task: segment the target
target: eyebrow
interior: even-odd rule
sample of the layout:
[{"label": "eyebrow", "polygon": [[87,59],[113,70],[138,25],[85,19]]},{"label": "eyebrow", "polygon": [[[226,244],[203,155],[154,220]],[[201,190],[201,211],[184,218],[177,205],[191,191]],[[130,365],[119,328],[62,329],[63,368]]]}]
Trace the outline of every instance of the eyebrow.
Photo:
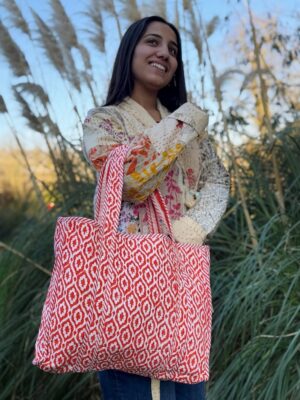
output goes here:
[{"label": "eyebrow", "polygon": [[[154,36],[158,38],[162,39],[162,36],[158,34],[152,33],[148,33],[150,34],[146,34],[144,37],[150,36]],[[175,42],[171,40],[170,43],[177,47],[178,49],[178,44]]]}]

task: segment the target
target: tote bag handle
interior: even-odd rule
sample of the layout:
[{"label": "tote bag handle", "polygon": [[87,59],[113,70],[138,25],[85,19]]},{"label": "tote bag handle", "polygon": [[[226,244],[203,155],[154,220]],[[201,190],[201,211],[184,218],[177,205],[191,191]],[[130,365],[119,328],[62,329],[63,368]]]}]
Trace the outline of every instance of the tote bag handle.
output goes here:
[{"label": "tote bag handle", "polygon": [[160,189],[156,189],[148,198],[146,202],[147,219],[151,234],[152,233],[163,233],[162,226],[165,226],[168,235],[173,239],[173,232],[168,210],[164,199],[159,190]]},{"label": "tote bag handle", "polygon": [[[127,154],[129,145],[120,145],[110,152],[104,165],[100,173],[96,189],[95,206],[95,219],[98,223],[103,234],[116,233],[118,226],[121,207],[123,186],[124,164]],[[165,226],[170,237],[173,239],[172,229],[168,211],[164,199],[157,188],[146,200],[146,208],[150,233],[162,233],[161,223]]]}]

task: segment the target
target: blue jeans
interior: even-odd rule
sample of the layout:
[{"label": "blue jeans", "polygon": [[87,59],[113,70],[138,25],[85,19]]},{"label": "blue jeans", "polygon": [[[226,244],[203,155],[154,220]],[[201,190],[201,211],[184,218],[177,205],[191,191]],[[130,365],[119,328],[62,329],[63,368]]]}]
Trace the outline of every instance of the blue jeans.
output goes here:
[{"label": "blue jeans", "polygon": [[[105,371],[98,372],[98,375],[102,391],[103,400],[151,400],[151,379],[149,378],[114,370],[107,370]],[[196,384],[187,384],[170,381],[160,381],[160,400],[205,400],[205,382],[201,382]]]}]

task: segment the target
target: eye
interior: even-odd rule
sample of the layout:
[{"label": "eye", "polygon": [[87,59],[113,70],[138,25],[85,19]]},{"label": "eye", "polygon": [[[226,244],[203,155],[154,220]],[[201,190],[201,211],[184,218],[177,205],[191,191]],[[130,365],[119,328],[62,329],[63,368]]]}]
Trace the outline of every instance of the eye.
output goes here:
[{"label": "eye", "polygon": [[175,57],[177,57],[177,49],[173,47],[171,47],[170,50],[170,54]]},{"label": "eye", "polygon": [[150,39],[146,42],[154,45],[158,44],[158,43],[157,39]]}]

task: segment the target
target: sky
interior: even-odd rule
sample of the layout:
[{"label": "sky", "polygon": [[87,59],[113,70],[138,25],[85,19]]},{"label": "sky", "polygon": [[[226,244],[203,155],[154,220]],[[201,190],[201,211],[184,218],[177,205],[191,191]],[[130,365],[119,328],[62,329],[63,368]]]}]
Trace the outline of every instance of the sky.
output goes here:
[{"label": "sky", "polygon": [[[4,9],[0,8],[1,21],[10,29],[11,34],[24,52],[33,70],[35,78],[49,93],[54,112],[53,116],[59,121],[61,130],[67,138],[77,144],[80,140],[81,132],[80,121],[75,118],[71,103],[64,83],[60,80],[58,75],[43,57],[43,53],[35,43],[34,47],[27,37],[12,27],[11,23]],[[61,0],[67,12],[77,29],[78,35],[89,49],[95,67],[94,71],[98,85],[99,100],[103,101],[105,97],[105,88],[110,78],[111,69],[119,41],[116,27],[113,19],[106,14],[104,24],[107,37],[107,54],[105,58],[88,43],[85,29],[89,27],[87,20],[82,13],[89,6],[89,0],[78,1],[70,0]],[[214,55],[218,60],[218,65],[222,71],[222,63],[226,64],[230,55],[226,54],[226,47],[224,43],[228,29],[240,21],[246,20],[244,1],[230,0],[197,0],[200,9],[204,20],[208,21],[217,14],[222,22],[226,16],[231,20],[230,24],[221,24],[216,34],[211,37],[213,49],[219,49],[220,54]],[[25,79],[15,79],[8,68],[6,61],[0,53],[0,94],[4,97],[13,119],[14,124],[25,147],[43,146],[43,141],[39,134],[29,130],[23,118],[20,118],[20,112],[9,87]],[[268,0],[252,0],[251,4],[255,15],[262,17],[271,14],[280,15],[283,22],[296,23],[295,16],[299,8],[299,0],[272,1]],[[33,27],[33,18],[30,11],[30,7],[49,23],[51,23],[51,14],[48,2],[37,0],[16,0],[29,24]],[[6,120],[0,114],[0,148],[14,146],[14,140]],[[82,120],[93,105],[90,96],[86,91],[80,94],[74,94]],[[175,0],[167,1],[167,8],[171,15]],[[122,24],[123,33],[128,26],[128,22],[124,20]],[[209,102],[205,106],[209,106]]]}]

